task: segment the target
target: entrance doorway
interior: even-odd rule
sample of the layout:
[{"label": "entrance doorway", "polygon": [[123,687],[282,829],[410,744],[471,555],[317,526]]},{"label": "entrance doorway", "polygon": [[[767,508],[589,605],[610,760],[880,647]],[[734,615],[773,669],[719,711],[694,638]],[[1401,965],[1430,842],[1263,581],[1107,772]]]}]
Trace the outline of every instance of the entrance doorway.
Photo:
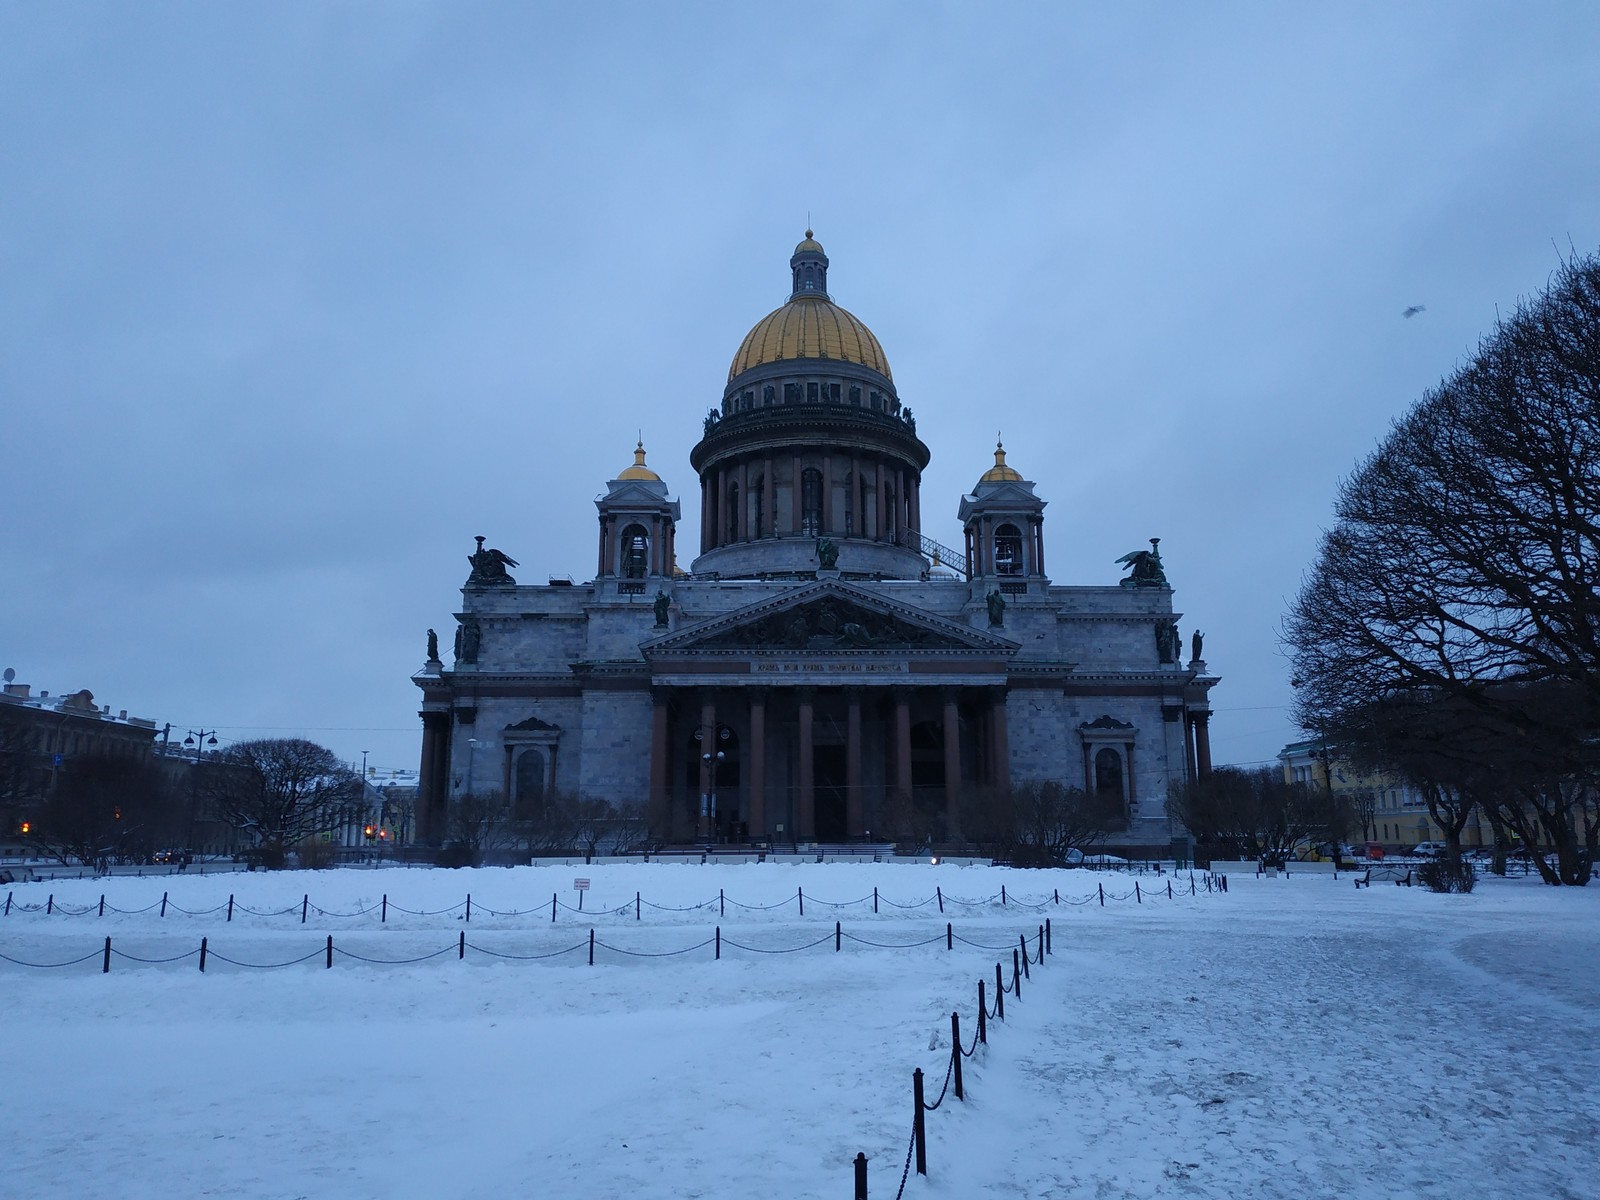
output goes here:
[{"label": "entrance doorway", "polygon": [[814,747],[815,834],[819,841],[844,841],[847,837],[846,810],[846,748],[838,745],[822,745]]}]

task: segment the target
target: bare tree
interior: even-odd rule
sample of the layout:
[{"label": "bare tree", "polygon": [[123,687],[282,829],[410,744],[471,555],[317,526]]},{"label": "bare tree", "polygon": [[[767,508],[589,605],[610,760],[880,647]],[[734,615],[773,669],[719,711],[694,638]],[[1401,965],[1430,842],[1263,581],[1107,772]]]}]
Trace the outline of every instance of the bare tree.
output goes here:
[{"label": "bare tree", "polygon": [[277,869],[285,865],[288,848],[306,837],[335,829],[348,817],[352,806],[362,803],[360,776],[343,765],[330,750],[302,738],[253,740],[233,745],[198,769],[198,787],[218,818],[254,840],[264,866]]},{"label": "bare tree", "polygon": [[1337,842],[1347,836],[1354,814],[1349,801],[1325,788],[1284,780],[1280,771],[1271,767],[1250,768],[1218,767],[1206,778],[1172,786],[1167,803],[1169,815],[1187,829],[1197,842],[1197,853],[1215,856],[1230,853],[1281,863],[1319,842]]},{"label": "bare tree", "polygon": [[[1495,735],[1485,740],[1468,728],[1439,731],[1447,751],[1474,759],[1501,798],[1538,779],[1561,778],[1574,796],[1595,786],[1600,722],[1600,419],[1600,258],[1574,258],[1558,271],[1546,291],[1497,325],[1472,361],[1423,397],[1339,491],[1336,520],[1286,619],[1285,634],[1299,684],[1296,716],[1304,728],[1338,729],[1341,742],[1384,706],[1448,705],[1457,719],[1470,712]],[[1590,862],[1572,804],[1553,801],[1559,790],[1539,784],[1541,835],[1573,864],[1558,877],[1574,883],[1588,879]]]},{"label": "bare tree", "polygon": [[173,790],[156,766],[107,757],[87,756],[74,759],[62,772],[53,789],[31,820],[30,842],[64,865],[84,864],[103,871],[115,861],[146,858],[153,851],[155,838],[166,825],[167,810],[174,801]]},{"label": "bare tree", "polygon": [[1050,867],[1066,865],[1071,850],[1084,851],[1102,841],[1120,816],[1080,788],[1070,787],[1053,780],[1023,782],[1013,787],[1010,794],[1011,846],[1007,857],[1013,865]]}]

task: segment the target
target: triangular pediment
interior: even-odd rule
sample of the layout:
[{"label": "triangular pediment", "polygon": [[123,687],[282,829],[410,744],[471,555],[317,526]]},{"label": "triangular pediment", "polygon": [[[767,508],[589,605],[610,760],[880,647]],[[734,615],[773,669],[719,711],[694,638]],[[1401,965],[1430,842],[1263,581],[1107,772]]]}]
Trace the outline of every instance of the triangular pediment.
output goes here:
[{"label": "triangular pediment", "polygon": [[858,652],[919,652],[1010,655],[1017,649],[1016,644],[832,579],[802,586],[791,593],[736,610],[644,644],[642,649],[647,659],[687,652],[766,652],[836,654]]}]

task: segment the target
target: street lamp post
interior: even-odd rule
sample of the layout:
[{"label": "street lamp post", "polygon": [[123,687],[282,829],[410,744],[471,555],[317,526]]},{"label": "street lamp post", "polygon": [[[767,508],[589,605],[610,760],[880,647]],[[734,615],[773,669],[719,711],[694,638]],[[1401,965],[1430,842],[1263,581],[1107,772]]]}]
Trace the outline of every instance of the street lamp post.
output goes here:
[{"label": "street lamp post", "polygon": [[[205,745],[217,746],[216,730],[207,731],[203,729],[198,731],[190,730],[183,743],[185,747],[194,746],[196,755],[196,763],[200,761]],[[209,735],[209,741],[206,740]]]}]

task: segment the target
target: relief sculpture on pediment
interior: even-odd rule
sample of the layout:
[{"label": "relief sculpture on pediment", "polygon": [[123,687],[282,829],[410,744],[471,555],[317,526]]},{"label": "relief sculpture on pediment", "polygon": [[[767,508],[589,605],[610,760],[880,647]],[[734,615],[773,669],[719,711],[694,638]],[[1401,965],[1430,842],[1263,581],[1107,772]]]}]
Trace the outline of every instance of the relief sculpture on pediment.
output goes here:
[{"label": "relief sculpture on pediment", "polygon": [[830,598],[765,616],[708,637],[699,644],[707,648],[779,648],[805,650],[934,648],[959,645],[954,639],[887,614],[877,613]]}]

